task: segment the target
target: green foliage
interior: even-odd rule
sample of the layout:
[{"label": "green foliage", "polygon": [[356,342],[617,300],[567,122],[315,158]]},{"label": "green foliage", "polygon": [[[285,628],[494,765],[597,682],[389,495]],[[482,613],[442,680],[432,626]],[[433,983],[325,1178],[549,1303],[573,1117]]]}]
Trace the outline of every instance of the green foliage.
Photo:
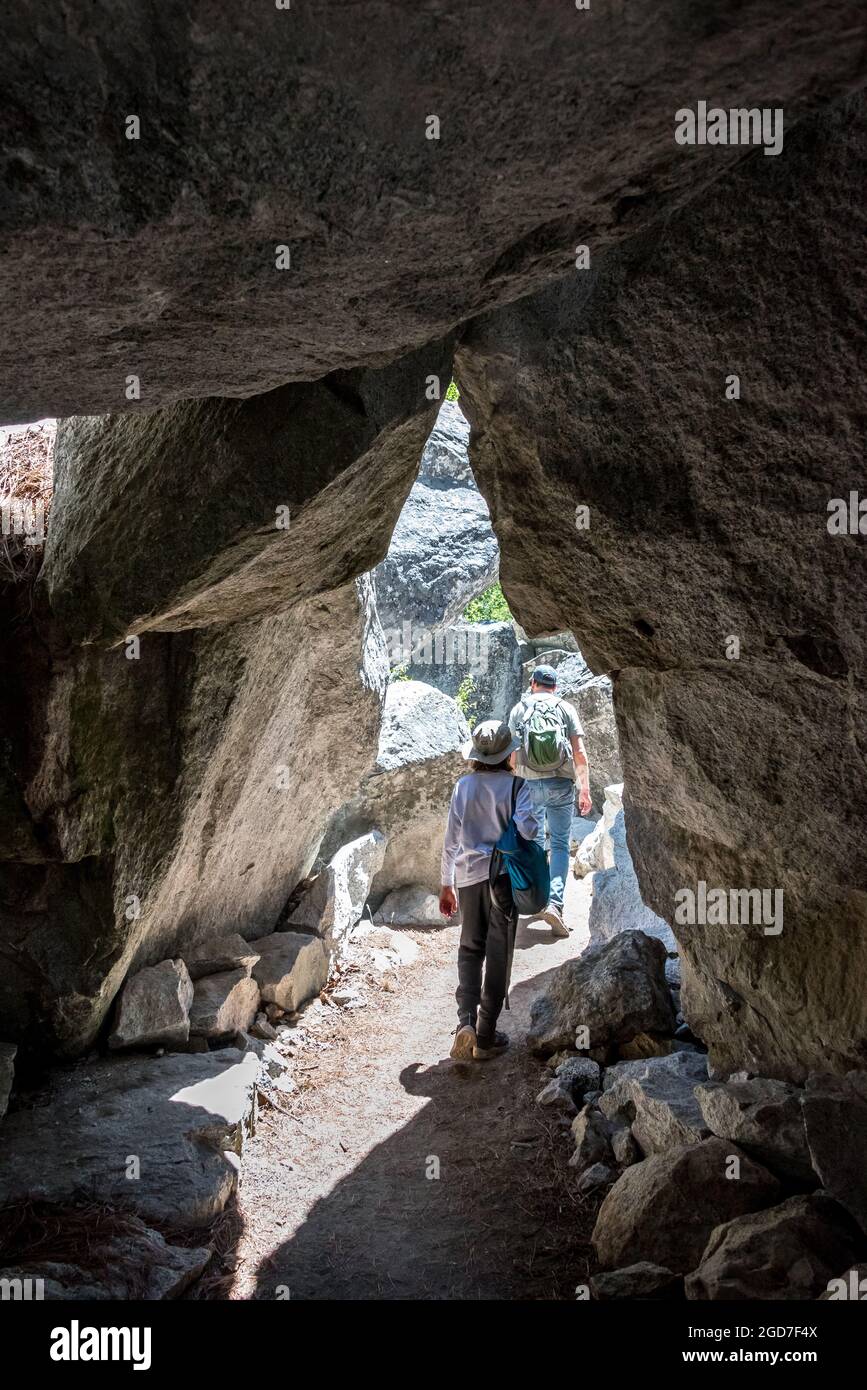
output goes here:
[{"label": "green foliage", "polygon": [[468,675],[461,682],[456,695],[455,700],[471,728],[478,722],[478,708],[475,678]]},{"label": "green foliage", "polygon": [[450,383],[446,393],[445,399],[451,401],[457,401],[459,398],[459,391],[454,379]]},{"label": "green foliage", "polygon": [[496,583],[468,603],[462,615],[463,620],[470,622],[494,622],[511,620],[512,616],[500,584]]},{"label": "green foliage", "polygon": [[407,681],[411,679],[408,670],[408,663],[404,662],[392,668],[389,674],[389,684],[398,681]]}]

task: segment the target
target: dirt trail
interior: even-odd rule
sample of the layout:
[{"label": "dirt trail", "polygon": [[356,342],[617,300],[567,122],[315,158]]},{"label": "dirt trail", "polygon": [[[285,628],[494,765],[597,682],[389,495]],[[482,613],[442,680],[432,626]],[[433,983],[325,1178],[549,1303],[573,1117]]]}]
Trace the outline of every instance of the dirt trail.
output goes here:
[{"label": "dirt trail", "polygon": [[531,1003],[551,970],[585,945],[589,886],[570,879],[566,916],[574,926],[570,940],[555,940],[542,924],[520,924],[516,946],[510,1011],[500,1020],[513,1042],[507,1055],[485,1064],[454,1064],[448,1057],[453,1026],[457,927],[410,933],[420,948],[418,961],[403,970],[395,993],[368,986],[366,1008],[343,1011],[317,1003],[304,1016],[308,1041],[295,1058],[296,1093],[280,1100],[293,1117],[266,1107],[244,1162],[239,1208],[243,1225],[231,1298],[276,1298],[279,1285],[294,1299],[470,1299],[571,1297],[586,1268],[586,1235],[591,1213],[576,1196],[567,1130],[535,1102],[544,1072],[523,1043]]}]

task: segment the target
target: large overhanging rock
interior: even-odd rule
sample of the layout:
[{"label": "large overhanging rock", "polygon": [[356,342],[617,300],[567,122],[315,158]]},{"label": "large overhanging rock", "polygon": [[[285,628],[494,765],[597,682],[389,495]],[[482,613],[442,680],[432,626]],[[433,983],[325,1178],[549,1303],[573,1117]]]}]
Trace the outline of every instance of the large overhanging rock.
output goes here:
[{"label": "large overhanging rock", "polygon": [[[756,151],[709,193],[645,236],[596,259],[593,270],[471,324],[455,361],[462,405],[474,426],[471,461],[501,543],[501,581],[517,620],[534,631],[570,627],[594,669],[612,671],[626,785],[630,845],[646,902],[675,927],[684,957],[683,1011],[723,1074],[742,1068],[798,1081],[811,1066],[838,1070],[863,1063],[867,1026],[859,982],[867,972],[867,875],[862,846],[867,792],[855,731],[864,727],[867,553],[858,536],[828,534],[829,500],[848,497],[863,475],[859,431],[863,327],[851,299],[850,269],[862,254],[865,127],[861,97],[787,132],[784,153],[771,160]],[[676,893],[699,885],[784,891],[785,928],[677,923]],[[740,399],[726,399],[728,377],[740,380]],[[821,246],[821,264],[803,248]]]},{"label": "large overhanging rock", "polygon": [[743,106],[782,106],[788,124],[854,79],[859,70],[856,0],[818,7],[809,0],[767,0],[732,21],[728,4],[669,0],[584,13],[559,0],[490,9],[462,0],[445,12],[439,4],[363,7],[351,3],[194,9],[188,4],[70,1],[61,27],[46,22],[44,7],[31,0],[5,16],[0,80],[6,99],[1,132],[5,196],[0,253],[2,417],[24,419],[124,409],[127,376],[138,375],[146,408],[192,396],[247,395],[416,347],[471,314],[528,292],[570,265],[578,241],[598,247],[654,220],[680,197],[700,191],[741,158],[742,149],[676,145],[675,112],[701,95]]},{"label": "large overhanging rock", "polygon": [[[330,817],[369,766],[377,741],[387,670],[369,579],[304,602],[283,616],[192,634],[152,634],[142,639],[140,660],[127,661],[123,650],[61,649],[47,675],[42,645],[33,637],[32,685],[17,695],[34,728],[51,731],[43,744],[22,750],[20,772],[23,799],[44,858],[42,863],[4,863],[0,937],[7,948],[0,984],[0,1009],[8,1036],[26,1038],[31,1047],[76,1052],[90,1044],[127,972],[203,946],[209,952],[213,938],[235,931],[250,939],[272,931],[295,885],[310,872]],[[9,663],[13,682],[23,674]]]},{"label": "large overhanging rock", "polygon": [[[278,613],[305,598],[336,588],[381,560],[436,413],[427,391],[429,379],[450,372],[450,343],[439,342],[383,369],[338,373],[312,384],[289,385],[249,400],[212,399],[182,403],[151,412],[62,421],[55,446],[53,504],[42,575],[52,609],[75,640],[116,642],[129,635],[233,622]],[[486,513],[484,501],[474,492],[478,507]]]}]

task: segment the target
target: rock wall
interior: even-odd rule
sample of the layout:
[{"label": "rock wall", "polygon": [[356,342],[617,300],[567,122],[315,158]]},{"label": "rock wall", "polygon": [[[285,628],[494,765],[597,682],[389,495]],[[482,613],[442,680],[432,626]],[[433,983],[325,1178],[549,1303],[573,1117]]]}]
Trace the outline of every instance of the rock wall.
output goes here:
[{"label": "rock wall", "polygon": [[407,670],[411,678],[429,683],[454,698],[461,692],[463,707],[471,727],[484,718],[505,718],[520,696],[522,688],[521,650],[511,621],[484,623],[456,623],[449,626],[432,648],[432,660],[428,661],[426,651]]},{"label": "rock wall", "polygon": [[55,489],[42,577],[50,606],[74,640],[115,642],[130,635],[236,622],[283,612],[293,603],[334,588],[375,565],[384,553],[434,419],[436,405],[425,396],[428,377],[450,374],[451,343],[444,340],[381,369],[336,373],[315,383],[292,385],[243,401],[221,399],[187,402],[150,413],[74,419],[61,423],[55,450]]},{"label": "rock wall", "polygon": [[[829,536],[826,507],[861,484],[865,124],[860,96],[828,106],[862,80],[855,0],[760,0],[738,25],[722,1],[611,7],[595,18],[553,0],[489,17],[463,4],[447,28],[440,4],[418,4],[395,27],[391,10],[280,11],[200,22],[185,7],[70,2],[57,29],[30,3],[9,18],[0,65],[7,101],[0,123],[5,199],[0,230],[2,420],[79,415],[60,428],[57,493],[41,585],[3,598],[0,943],[7,1036],[29,1042],[45,1018],[52,1047],[74,1052],[91,1040],[128,965],[167,954],[177,936],[219,926],[264,932],[286,886],[314,860],[322,831],[375,744],[381,666],[359,575],[380,563],[432,423],[431,378],[451,378],[450,331],[463,324],[456,375],[473,428],[472,461],[501,547],[504,588],[518,620],[531,632],[575,631],[593,670],[614,681],[632,853],[647,904],[670,921],[676,892],[699,882],[785,892],[785,930],[679,925],[686,1012],[721,1067],[746,1065],[780,1078],[863,1063],[867,1023],[858,981],[866,967],[863,551],[859,534]],[[787,113],[784,152],[676,145],[672,116],[686,99],[732,91],[745,107],[772,99]],[[142,94],[139,139],[128,139],[129,92]],[[272,800],[277,759],[294,807]],[[577,243],[591,249],[590,270],[574,269]],[[334,714],[322,712],[321,686],[336,687]]]},{"label": "rock wall", "polygon": [[[729,0],[658,0],[649,6],[614,5],[592,14],[555,0],[488,8],[458,0],[446,10],[435,0],[402,7],[334,0],[327,6],[197,7],[185,0],[156,5],[134,0],[69,0],[58,27],[35,0],[21,0],[5,18],[0,83],[7,98],[0,121],[4,200],[0,230],[0,299],[6,312],[0,344],[1,420],[153,408],[192,397],[242,397],[413,350],[469,316],[527,293],[566,271],[579,240],[600,246],[649,223],[681,197],[700,193],[741,158],[739,149],[695,148],[685,157],[672,138],[673,113],[697,93],[735,93],[741,105],[783,104],[791,121],[848,87],[860,69],[857,0],[760,0],[733,24]],[[130,373],[140,380],[139,404],[125,398]]]},{"label": "rock wall", "polygon": [[468,769],[460,751],[469,734],[468,725],[455,701],[435,688],[417,681],[394,681],[388,688],[375,760],[362,777],[357,791],[333,818],[322,846],[322,859],[330,857],[340,845],[375,828],[388,837],[383,863],[373,879],[370,904],[377,908],[387,894],[401,887],[419,887],[438,895],[440,883],[440,863],[446,815],[455,781]]},{"label": "rock wall", "polygon": [[[37,1047],[77,1052],[92,1041],[128,969],[170,956],[222,930],[240,931],[249,938],[270,932],[294,884],[310,870],[332,810],[344,799],[346,785],[358,782],[376,743],[387,675],[383,642],[368,581],[362,579],[271,619],[193,634],[159,634],[143,643],[140,661],[127,661],[122,651],[77,648],[55,663],[38,716],[48,733],[35,766],[21,785],[28,826],[40,859],[0,864],[3,898],[0,932],[5,967],[0,984],[0,1008],[7,1033]],[[346,645],[347,659],[334,661],[335,632]]]},{"label": "rock wall", "polygon": [[[867,126],[860,96],[786,133],[785,151],[772,160],[754,151],[708,195],[549,290],[470,324],[459,350],[455,372],[472,428],[471,461],[501,545],[502,584],[518,621],[531,630],[573,629],[593,669],[612,675],[625,781],[629,843],[646,903],[673,924],[683,952],[683,1010],[718,1064],[798,1080],[812,1067],[846,1069],[867,1056],[867,1010],[852,982],[867,971],[867,873],[860,847],[867,804],[864,745],[865,553],[858,535],[829,535],[828,504],[860,484],[865,342],[859,250],[865,231],[860,189],[867,168]],[[785,925],[778,935],[761,926],[677,925],[674,894],[698,884],[784,891]],[[589,528],[577,529],[577,507],[589,507]],[[740,380],[740,398],[726,399],[732,373]]]},{"label": "rock wall", "polygon": [[393,532],[386,557],[374,572],[378,610],[387,638],[391,665],[415,664],[412,658],[417,645],[421,650],[432,634],[453,623],[470,600],[497,580],[499,552],[486,504],[473,479],[466,452],[470,429],[456,402],[444,401],[421,457],[418,477],[411,489]]},{"label": "rock wall", "polygon": [[[381,558],[437,409],[425,395],[428,373],[450,374],[448,343],[387,367],[344,374],[244,402],[207,401],[129,417],[70,421],[61,426],[55,497],[42,577],[35,590],[7,585],[1,600],[17,641],[4,645],[2,717],[8,734],[3,759],[3,858],[0,864],[0,952],[7,963],[0,986],[3,1031],[31,1048],[78,1052],[96,1036],[128,969],[159,961],[221,930],[260,936],[272,930],[294,885],[310,871],[328,822],[374,758],[387,679],[386,653],[369,577],[352,577]],[[282,506],[290,510],[288,531],[273,525]]]}]

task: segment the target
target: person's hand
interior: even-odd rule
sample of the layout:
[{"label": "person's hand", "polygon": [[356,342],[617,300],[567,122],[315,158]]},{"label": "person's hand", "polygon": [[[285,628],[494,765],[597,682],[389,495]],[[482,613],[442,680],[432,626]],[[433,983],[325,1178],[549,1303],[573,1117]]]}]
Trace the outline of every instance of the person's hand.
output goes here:
[{"label": "person's hand", "polygon": [[584,817],[589,816],[592,810],[592,801],[590,793],[588,789],[581,787],[578,799],[578,807],[580,814]]},{"label": "person's hand", "polygon": [[444,885],[441,889],[439,900],[439,908],[441,913],[444,917],[449,918],[454,915],[457,910],[457,899],[453,888]]}]

